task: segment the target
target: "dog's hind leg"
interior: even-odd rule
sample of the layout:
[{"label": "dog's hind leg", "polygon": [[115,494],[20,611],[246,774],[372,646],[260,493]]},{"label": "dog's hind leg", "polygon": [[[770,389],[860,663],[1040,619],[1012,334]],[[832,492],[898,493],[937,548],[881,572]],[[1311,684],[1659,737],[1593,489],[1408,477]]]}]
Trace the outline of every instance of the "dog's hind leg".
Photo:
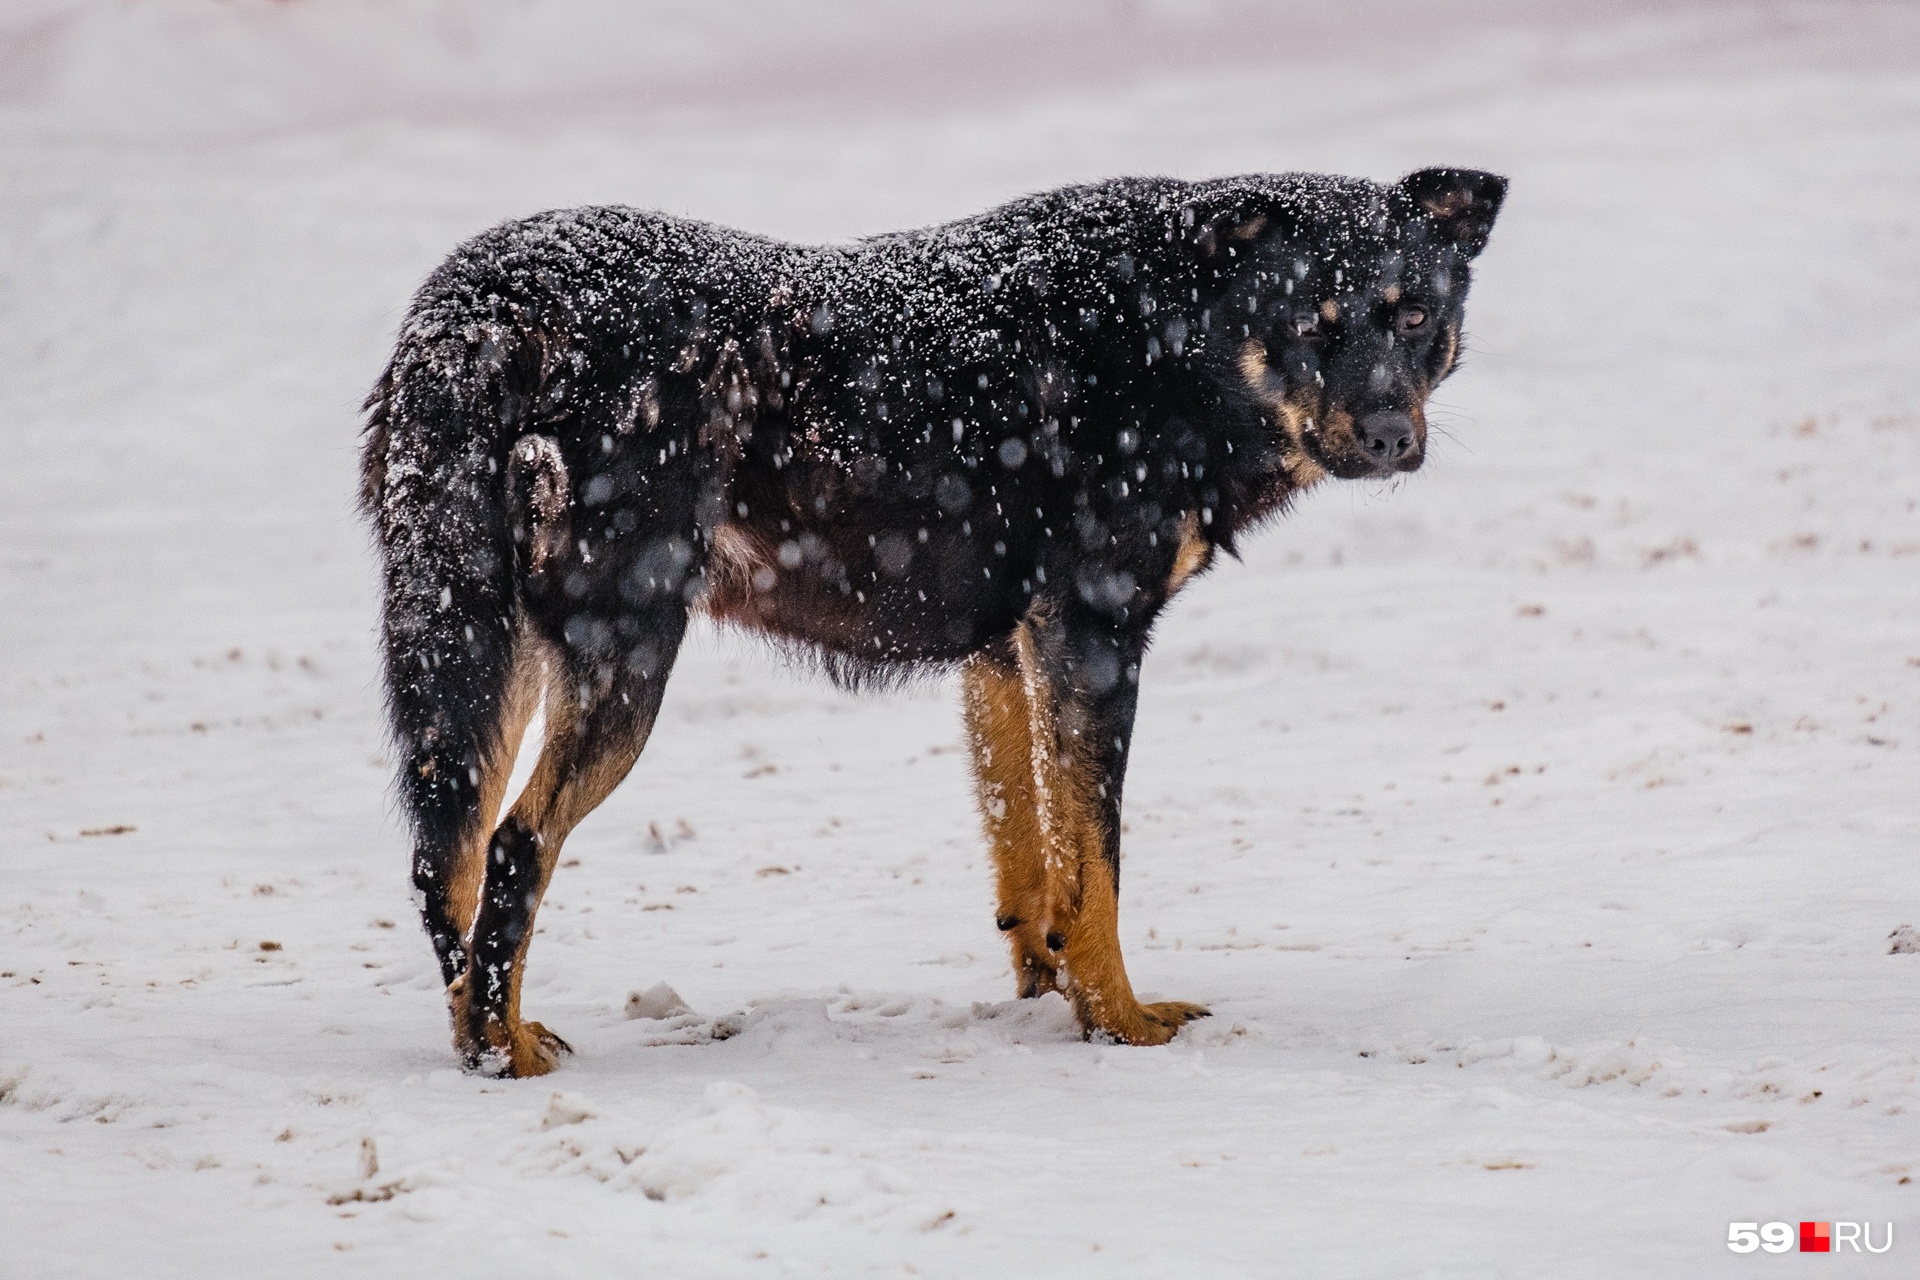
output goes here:
[{"label": "dog's hind leg", "polygon": [[1015,634],[1015,644],[1032,719],[1033,786],[1044,846],[1045,899],[1052,913],[1045,940],[1086,1035],[1103,1034],[1126,1044],[1153,1045],[1167,1043],[1185,1022],[1208,1014],[1203,1006],[1176,1001],[1140,1004],[1127,976],[1118,936],[1118,893],[1122,783],[1137,701],[1138,664],[1145,651],[1140,639],[1085,613],[1060,617],[1038,608]]},{"label": "dog's hind leg", "polygon": [[449,992],[455,1008],[456,1040],[469,1067],[500,1075],[522,1077],[546,1074],[569,1045],[538,1023],[520,1018],[521,984],[535,916],[568,833],[625,778],[642,751],[657,715],[671,666],[688,622],[684,607],[646,617],[645,669],[625,655],[593,657],[568,648],[546,695],[546,742],[530,781],[488,843],[484,863],[484,883],[472,929],[470,968]]},{"label": "dog's hind leg", "polygon": [[478,755],[476,795],[452,841],[434,857],[424,849],[416,852],[423,868],[431,864],[431,873],[416,878],[424,920],[441,964],[444,984],[451,986],[467,968],[467,947],[484,877],[484,857],[527,726],[540,703],[549,656],[545,645],[522,627],[499,706],[497,729]]},{"label": "dog's hind leg", "polygon": [[[506,558],[463,532],[484,527],[488,513],[473,506],[403,493],[407,509],[392,531],[382,528],[387,551],[384,641],[390,713],[399,775],[397,791],[413,835],[410,868],[416,901],[445,983],[452,984],[467,968],[466,936],[478,900],[484,847],[536,695],[528,662],[536,657],[517,623],[511,584],[505,577]],[[449,532],[437,539],[413,535],[420,527]],[[409,468],[403,483],[423,489]]]},{"label": "dog's hind leg", "polygon": [[973,764],[976,797],[997,878],[996,924],[1009,940],[1018,996],[1025,999],[1058,989],[1056,963],[1046,943],[1050,917],[1044,836],[1037,804],[1031,746],[1033,716],[1012,638],[976,656],[962,671],[963,709]]},{"label": "dog's hind leg", "polygon": [[[402,772],[402,793],[415,829],[411,868],[416,901],[449,994],[457,1047],[465,1042],[460,998],[470,958],[468,942],[484,879],[485,853],[527,724],[539,703],[549,649],[523,625],[497,654],[500,669],[482,688],[488,696],[459,700],[444,698],[442,688],[410,680],[392,701],[402,740],[419,745]],[[421,674],[444,675],[470,654],[453,647],[443,650],[438,667],[430,662]]]}]

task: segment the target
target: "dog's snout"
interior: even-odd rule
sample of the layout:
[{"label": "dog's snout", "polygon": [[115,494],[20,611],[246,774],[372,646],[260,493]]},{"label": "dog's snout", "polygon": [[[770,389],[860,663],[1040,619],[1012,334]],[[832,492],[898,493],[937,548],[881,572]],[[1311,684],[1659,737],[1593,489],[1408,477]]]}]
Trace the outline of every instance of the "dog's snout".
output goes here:
[{"label": "dog's snout", "polygon": [[1416,450],[1415,424],[1408,414],[1400,412],[1376,412],[1363,416],[1357,425],[1360,443],[1377,465],[1390,466],[1400,463]]}]

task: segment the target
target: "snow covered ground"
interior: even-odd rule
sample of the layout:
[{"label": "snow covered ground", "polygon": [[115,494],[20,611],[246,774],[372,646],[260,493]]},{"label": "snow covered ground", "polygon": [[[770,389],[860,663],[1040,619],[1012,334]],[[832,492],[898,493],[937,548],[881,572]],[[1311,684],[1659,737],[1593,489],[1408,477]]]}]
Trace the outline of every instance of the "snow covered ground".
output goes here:
[{"label": "snow covered ground", "polygon": [[[1183,3],[733,5],[12,2],[0,15],[0,1274],[44,1276],[1328,1276],[1915,1275],[1920,1255],[1920,954],[1889,954],[1891,931],[1920,923],[1920,305],[1920,8],[1877,4],[1464,6]],[[677,671],[653,745],[626,786],[572,838],[534,949],[527,1004],[580,1052],[542,1081],[482,1082],[454,1071],[430,952],[410,913],[377,699],[372,558],[352,511],[356,412],[411,289],[454,241],[502,218],[556,205],[628,201],[800,238],[838,238],[960,215],[1025,190],[1115,173],[1322,169],[1389,178],[1428,162],[1487,165],[1514,181],[1471,300],[1472,360],[1443,390],[1431,463],[1401,486],[1328,488],[1179,600],[1148,666],[1130,785],[1122,932],[1137,988],[1216,1010],[1162,1050],[1082,1044],[1060,999],[1013,1002],[948,687],[865,701],[793,677],[748,643],[702,633]],[[1893,1251],[1804,1264],[1726,1251],[1730,1221],[1892,1221]],[[691,1011],[630,1019],[629,996],[665,982]]]}]

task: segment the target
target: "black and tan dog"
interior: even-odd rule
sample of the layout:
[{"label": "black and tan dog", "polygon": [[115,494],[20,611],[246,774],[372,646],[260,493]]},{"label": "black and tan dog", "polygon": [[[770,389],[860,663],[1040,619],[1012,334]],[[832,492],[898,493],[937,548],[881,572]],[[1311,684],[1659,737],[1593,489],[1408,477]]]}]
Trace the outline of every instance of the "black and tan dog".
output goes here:
[{"label": "black and tan dog", "polygon": [[[1468,275],[1504,197],[1505,180],[1483,172],[1430,168],[1391,185],[1302,174],[1190,182],[1136,178],[1047,192],[950,225],[830,247],[798,246],[619,206],[543,214],[486,232],[458,250],[422,286],[369,404],[364,497],[384,555],[386,672],[420,907],[448,988],[456,1046],[470,1068],[524,1077],[549,1071],[565,1042],[520,1014],[521,979],[534,915],[567,834],[622,781],[645,744],[691,614],[698,611],[793,644],[849,686],[944,666],[961,672],[977,789],[1021,996],[1064,991],[1086,1031],[1131,1044],[1161,1044],[1204,1008],[1136,1000],[1118,947],[1117,900],[1122,782],[1149,633],[1171,596],[1244,533],[1319,480],[1407,473],[1425,456],[1424,400],[1457,363]],[[544,697],[547,739],[528,788],[495,828],[511,764],[532,712]]]}]

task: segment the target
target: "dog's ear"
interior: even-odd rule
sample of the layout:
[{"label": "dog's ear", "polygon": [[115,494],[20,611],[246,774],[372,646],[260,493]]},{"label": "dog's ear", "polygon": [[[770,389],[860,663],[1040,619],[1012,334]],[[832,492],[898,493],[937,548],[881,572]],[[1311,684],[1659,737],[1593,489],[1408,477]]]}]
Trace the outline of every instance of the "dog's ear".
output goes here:
[{"label": "dog's ear", "polygon": [[1399,185],[1417,210],[1431,216],[1440,232],[1470,256],[1477,256],[1485,245],[1507,189],[1507,179],[1484,171],[1449,168],[1428,168],[1403,177]]}]

